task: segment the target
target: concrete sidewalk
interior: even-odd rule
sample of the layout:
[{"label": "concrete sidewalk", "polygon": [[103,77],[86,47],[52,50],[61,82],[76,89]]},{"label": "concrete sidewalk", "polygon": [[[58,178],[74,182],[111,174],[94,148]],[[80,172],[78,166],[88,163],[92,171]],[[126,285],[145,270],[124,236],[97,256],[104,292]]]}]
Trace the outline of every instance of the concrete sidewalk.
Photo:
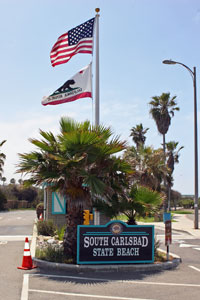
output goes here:
[{"label": "concrete sidewalk", "polygon": [[[172,222],[172,231],[175,230],[189,233],[191,235],[195,237],[193,238],[200,238],[200,229],[194,229],[194,221],[190,219],[189,220],[189,215],[185,214],[175,214],[174,213],[173,218],[176,222]],[[152,223],[147,223],[150,225],[154,225],[156,229],[165,229],[165,224],[162,222],[156,222]],[[139,223],[142,224],[148,224],[146,223]],[[199,226],[200,228],[200,223]]]}]

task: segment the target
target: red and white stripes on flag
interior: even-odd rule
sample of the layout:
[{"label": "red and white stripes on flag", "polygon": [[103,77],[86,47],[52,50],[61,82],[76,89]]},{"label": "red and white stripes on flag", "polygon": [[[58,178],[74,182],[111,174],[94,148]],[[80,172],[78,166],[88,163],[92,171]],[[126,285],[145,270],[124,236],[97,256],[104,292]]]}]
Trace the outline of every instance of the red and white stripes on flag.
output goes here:
[{"label": "red and white stripes on flag", "polygon": [[50,55],[51,63],[53,67],[60,64],[67,63],[72,57],[78,53],[87,53],[92,54],[93,50],[93,32],[94,22],[95,18],[92,18],[84,23],[70,30],[66,33],[60,36],[57,41],[54,45],[51,51]]}]

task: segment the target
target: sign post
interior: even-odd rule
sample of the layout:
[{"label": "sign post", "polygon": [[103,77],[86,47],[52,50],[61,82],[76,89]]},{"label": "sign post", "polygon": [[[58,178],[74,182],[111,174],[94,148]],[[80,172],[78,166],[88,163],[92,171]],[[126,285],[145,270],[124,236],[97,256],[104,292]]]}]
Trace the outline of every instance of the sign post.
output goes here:
[{"label": "sign post", "polygon": [[172,242],[172,234],[171,217],[171,213],[164,213],[163,218],[165,225],[165,244],[167,248],[167,262],[169,259],[169,244],[173,243]]}]

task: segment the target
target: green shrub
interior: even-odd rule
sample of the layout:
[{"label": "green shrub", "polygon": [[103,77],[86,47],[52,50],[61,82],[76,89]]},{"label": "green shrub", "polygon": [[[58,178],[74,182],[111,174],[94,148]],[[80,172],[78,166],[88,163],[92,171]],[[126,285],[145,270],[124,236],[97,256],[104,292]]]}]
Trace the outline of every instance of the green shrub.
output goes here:
[{"label": "green shrub", "polygon": [[155,236],[154,241],[154,260],[157,261],[163,261],[163,254],[162,256],[158,249],[160,247],[161,243],[157,238],[157,236]]},{"label": "green shrub", "polygon": [[163,211],[159,211],[161,212],[155,212],[154,215],[154,221],[157,222],[163,222]]},{"label": "green shrub", "polygon": [[[158,250],[155,256],[154,257],[155,262],[166,262],[167,258],[166,253],[164,252],[162,252]],[[170,255],[170,261],[172,257]]]},{"label": "green shrub", "polygon": [[59,248],[53,247],[50,245],[46,247],[48,248],[40,249],[36,248],[36,257],[39,259],[48,261],[52,262],[63,263],[64,261],[64,252],[63,248]]},{"label": "green shrub", "polygon": [[58,235],[58,240],[63,241],[64,235],[66,229],[66,225],[62,226],[61,228],[57,228],[56,233],[57,237]]},{"label": "green shrub", "polygon": [[42,249],[36,248],[36,258],[47,261],[59,263],[71,264],[73,263],[73,259],[71,258],[66,258],[63,247],[62,248],[54,247],[50,245],[46,246],[48,247]]},{"label": "green shrub", "polygon": [[189,209],[190,208],[194,208],[194,200],[192,199],[182,199],[180,203],[181,206],[183,206],[183,208]]},{"label": "green shrub", "polygon": [[193,214],[193,212],[192,211],[182,210],[175,210],[177,211],[173,211],[171,212],[172,216],[174,214],[182,214],[180,215],[185,214]]},{"label": "green shrub", "polygon": [[54,236],[56,230],[56,226],[54,224],[52,220],[44,221],[46,220],[39,220],[37,223],[37,227],[38,235],[50,236]]}]

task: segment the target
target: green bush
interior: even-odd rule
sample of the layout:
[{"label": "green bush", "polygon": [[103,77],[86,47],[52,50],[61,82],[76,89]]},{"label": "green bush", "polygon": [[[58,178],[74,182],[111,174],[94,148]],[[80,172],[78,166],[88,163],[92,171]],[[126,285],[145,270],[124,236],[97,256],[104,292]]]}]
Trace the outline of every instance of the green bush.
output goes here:
[{"label": "green bush", "polygon": [[36,257],[42,260],[44,260],[52,262],[63,263],[64,261],[64,252],[63,248],[56,248],[49,245],[47,248],[43,249],[36,249]]},{"label": "green bush", "polygon": [[183,199],[180,201],[180,205],[184,208],[189,208],[187,209],[191,208],[194,208],[194,200],[192,199]]},{"label": "green bush", "polygon": [[166,261],[166,254],[162,252],[159,251],[159,248],[161,244],[160,240],[157,239],[157,236],[155,236],[154,241],[154,261],[157,262],[162,262]]},{"label": "green bush", "polygon": [[57,228],[56,233],[57,237],[58,235],[58,240],[63,241],[64,235],[66,229],[66,225],[62,226],[61,228]]},{"label": "green bush", "polygon": [[64,253],[64,251],[63,247],[59,248],[57,247],[53,247],[50,245],[46,246],[48,247],[42,249],[36,248],[36,258],[47,261],[59,263],[71,264],[73,263],[73,259],[67,258],[66,257]]},{"label": "green bush", "polygon": [[38,235],[50,236],[54,236],[56,230],[56,226],[54,224],[52,220],[44,221],[46,220],[39,220],[37,223],[37,227]]},{"label": "green bush", "polygon": [[171,213],[173,217],[173,214],[182,214],[180,215],[185,214],[193,214],[193,212],[192,211],[182,210],[175,210],[177,211],[172,211]]}]

